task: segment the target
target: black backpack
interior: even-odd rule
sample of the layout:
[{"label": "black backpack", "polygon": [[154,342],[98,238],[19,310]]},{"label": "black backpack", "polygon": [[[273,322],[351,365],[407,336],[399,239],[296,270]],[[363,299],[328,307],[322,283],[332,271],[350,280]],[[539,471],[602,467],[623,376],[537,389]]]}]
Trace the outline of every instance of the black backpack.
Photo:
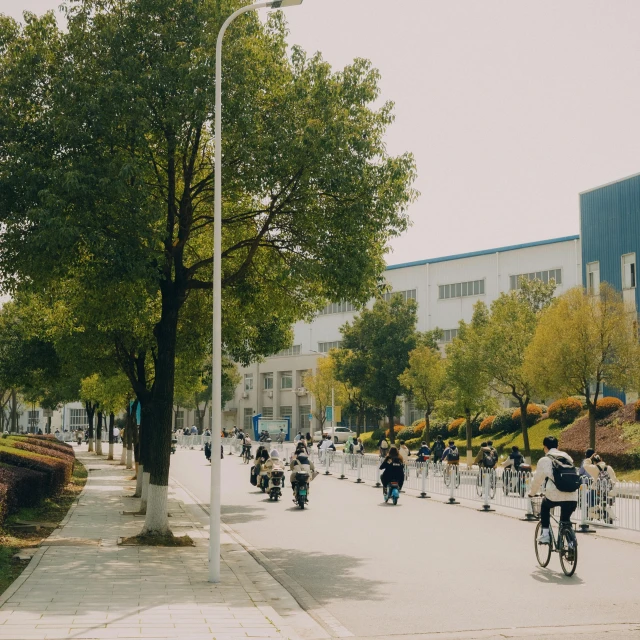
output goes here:
[{"label": "black backpack", "polygon": [[443,453],[445,448],[444,443],[440,441],[436,441],[434,444],[433,450],[433,454],[438,457],[441,457]]},{"label": "black backpack", "polygon": [[483,454],[483,464],[485,468],[493,468],[495,465],[497,461],[495,457],[492,452],[486,450]]},{"label": "black backpack", "polygon": [[450,451],[447,455],[447,461],[452,462],[459,461],[459,452],[457,448],[458,447],[452,446],[454,447],[451,447]]},{"label": "black backpack", "polygon": [[553,481],[557,489],[562,492],[573,493],[579,489],[581,481],[578,471],[573,465],[563,458],[558,458],[551,456],[547,456],[551,459],[553,474]]}]

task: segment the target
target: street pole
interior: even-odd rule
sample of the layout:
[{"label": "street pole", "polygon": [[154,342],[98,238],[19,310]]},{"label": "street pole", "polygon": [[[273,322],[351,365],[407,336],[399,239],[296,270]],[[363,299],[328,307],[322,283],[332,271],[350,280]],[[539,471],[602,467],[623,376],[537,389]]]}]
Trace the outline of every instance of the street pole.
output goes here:
[{"label": "street pole", "polygon": [[332,403],[332,414],[331,425],[331,433],[332,441],[335,437],[335,401],[334,388],[332,385],[332,395],[331,393],[332,399],[331,397]]},{"label": "street pole", "polygon": [[220,557],[221,495],[220,491],[221,461],[220,455],[222,419],[222,346],[221,319],[221,243],[222,239],[221,210],[222,151],[221,142],[222,45],[223,37],[229,25],[239,16],[249,11],[267,7],[277,9],[301,4],[303,0],[272,0],[243,6],[229,16],[223,24],[218,34],[216,45],[215,78],[215,114],[214,137],[215,148],[214,157],[214,229],[213,252],[213,321],[212,372],[212,445],[210,491],[209,582],[216,583],[220,582]]}]

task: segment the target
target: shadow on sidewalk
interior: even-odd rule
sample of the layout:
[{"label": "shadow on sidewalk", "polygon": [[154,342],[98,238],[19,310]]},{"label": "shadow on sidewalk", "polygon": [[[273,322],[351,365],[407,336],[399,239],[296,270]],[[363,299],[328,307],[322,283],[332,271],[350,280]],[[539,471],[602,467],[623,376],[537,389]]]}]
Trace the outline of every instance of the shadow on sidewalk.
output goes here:
[{"label": "shadow on sidewalk", "polygon": [[221,514],[223,522],[229,525],[246,523],[264,519],[266,517],[259,512],[264,512],[266,509],[259,507],[252,507],[241,505],[221,505]]}]

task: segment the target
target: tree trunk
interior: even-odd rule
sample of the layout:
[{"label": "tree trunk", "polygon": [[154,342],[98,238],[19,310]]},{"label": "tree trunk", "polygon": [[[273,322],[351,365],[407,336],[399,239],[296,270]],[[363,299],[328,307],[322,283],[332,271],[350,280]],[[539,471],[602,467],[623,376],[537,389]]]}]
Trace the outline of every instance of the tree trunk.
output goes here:
[{"label": "tree trunk", "polygon": [[595,450],[596,448],[596,408],[595,404],[590,401],[588,403],[589,429],[589,447]]},{"label": "tree trunk", "polygon": [[109,416],[108,431],[108,437],[109,447],[107,460],[114,460],[114,425],[115,417],[113,412],[110,412]]},{"label": "tree trunk", "polygon": [[151,466],[149,460],[150,436],[153,430],[152,423],[153,418],[152,411],[152,406],[150,402],[140,402],[141,410],[141,417],[138,432],[139,451],[136,493],[141,496],[140,513],[146,513],[147,509],[148,491],[150,479],[150,470]]},{"label": "tree trunk", "polygon": [[365,426],[366,414],[364,408],[361,408],[358,413],[357,424],[357,435],[359,438],[362,433]]},{"label": "tree trunk", "polygon": [[102,455],[102,433],[103,415],[102,411],[99,410],[97,414],[96,439],[96,455]]},{"label": "tree trunk", "polygon": [[527,417],[527,411],[529,400],[527,399],[524,403],[522,400],[518,399],[520,406],[520,420],[522,433],[523,437],[524,453],[525,460],[527,464],[531,464],[531,455],[528,432]]},{"label": "tree trunk", "polygon": [[423,440],[425,440],[427,444],[427,446],[430,446],[430,440],[431,442],[430,433],[430,411],[427,410],[425,413],[425,428],[423,434]]},{"label": "tree trunk", "polygon": [[88,427],[88,452],[94,451],[94,429],[93,424],[95,408],[90,402],[85,402],[85,407],[87,415]]},{"label": "tree trunk", "polygon": [[[152,426],[145,430],[145,438],[148,438],[148,455],[145,460],[145,475],[149,464],[150,475],[146,516],[142,534],[158,536],[170,534],[168,515],[168,489],[173,402],[175,375],[175,357],[178,315],[178,302],[172,299],[176,291],[166,290],[172,286],[164,283],[162,317],[154,329],[158,348],[152,397]],[[219,455],[219,452],[212,452],[212,455]]]},{"label": "tree trunk", "polygon": [[11,394],[11,432],[17,433],[18,429],[17,416],[17,393],[15,389],[12,389]]},{"label": "tree trunk", "polygon": [[47,419],[47,424],[45,432],[47,434],[51,434],[51,424],[52,418],[50,415]]},{"label": "tree trunk", "polygon": [[466,422],[466,428],[467,460],[467,464],[470,469],[473,462],[472,432],[471,419],[470,410],[465,410]]},{"label": "tree trunk", "polygon": [[392,445],[395,444],[395,431],[394,426],[395,401],[394,399],[394,403],[388,407],[388,411],[387,411],[390,428],[389,427],[390,435],[390,442]]}]

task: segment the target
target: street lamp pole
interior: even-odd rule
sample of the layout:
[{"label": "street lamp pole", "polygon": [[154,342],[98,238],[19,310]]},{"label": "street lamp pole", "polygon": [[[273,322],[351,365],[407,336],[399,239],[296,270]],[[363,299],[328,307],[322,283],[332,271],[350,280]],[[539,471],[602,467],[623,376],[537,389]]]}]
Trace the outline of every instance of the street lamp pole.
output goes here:
[{"label": "street lamp pole", "polygon": [[233,20],[244,13],[262,8],[278,9],[301,4],[303,0],[271,0],[245,6],[232,13],[223,24],[219,32],[216,45],[215,82],[215,115],[214,138],[215,147],[214,162],[214,231],[213,254],[213,334],[212,357],[212,444],[210,491],[209,582],[216,583],[220,581],[220,557],[221,495],[220,490],[221,460],[218,454],[221,446],[222,390],[222,344],[221,321],[221,248],[222,240],[221,207],[222,154],[221,143],[221,118],[222,102],[221,97],[222,81],[222,43],[224,34]]}]

